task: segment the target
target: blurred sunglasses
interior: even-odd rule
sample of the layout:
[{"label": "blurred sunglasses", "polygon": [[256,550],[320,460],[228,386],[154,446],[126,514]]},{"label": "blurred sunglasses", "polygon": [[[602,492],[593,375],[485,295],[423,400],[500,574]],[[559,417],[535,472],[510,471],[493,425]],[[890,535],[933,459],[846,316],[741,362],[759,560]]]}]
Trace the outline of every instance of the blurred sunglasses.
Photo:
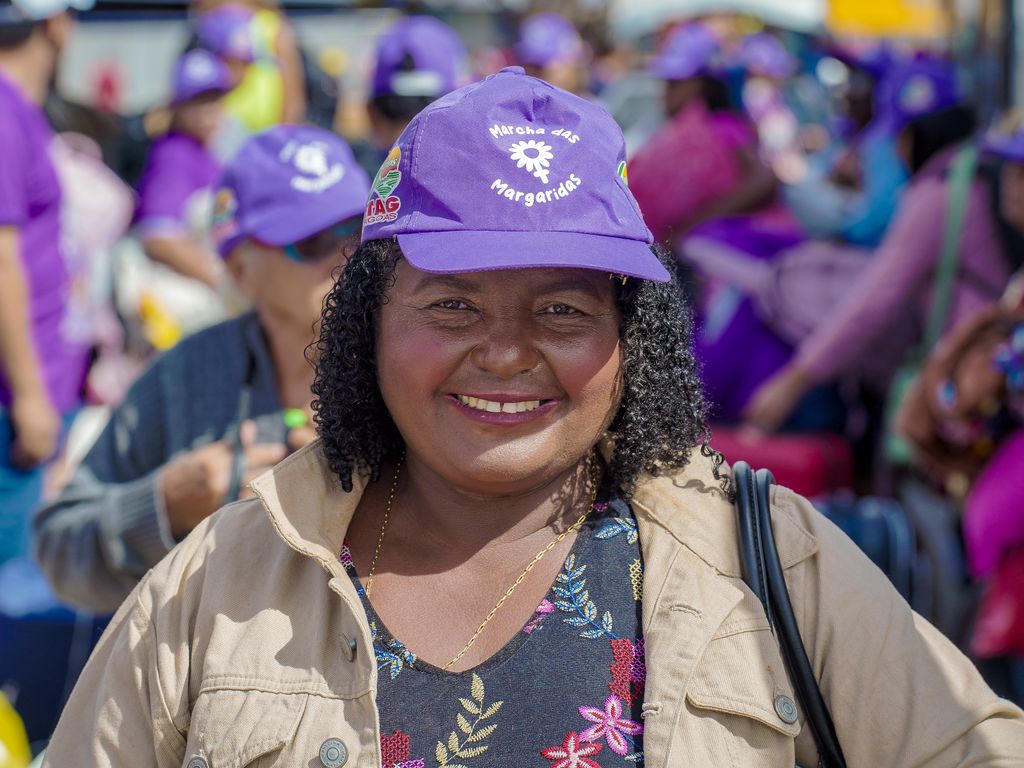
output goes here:
[{"label": "blurred sunglasses", "polygon": [[292,244],[284,246],[282,250],[294,262],[316,262],[331,257],[341,256],[345,245],[360,233],[362,224],[362,216],[356,216],[342,222]]}]

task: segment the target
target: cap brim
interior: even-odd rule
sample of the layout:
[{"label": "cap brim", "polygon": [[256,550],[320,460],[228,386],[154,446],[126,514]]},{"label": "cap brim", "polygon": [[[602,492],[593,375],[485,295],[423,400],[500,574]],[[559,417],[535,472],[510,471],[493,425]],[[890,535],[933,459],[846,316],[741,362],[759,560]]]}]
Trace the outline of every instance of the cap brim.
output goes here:
[{"label": "cap brim", "polygon": [[582,268],[667,283],[671,277],[645,241],[585,233],[561,232],[472,231],[451,231],[399,234],[397,239],[404,255],[411,264],[421,271],[445,274],[527,268]]},{"label": "cap brim", "polygon": [[984,151],[987,153],[1015,163],[1024,163],[1024,142],[1019,137],[1009,138],[1004,138],[1003,137],[990,139],[984,146]]},{"label": "cap brim", "polygon": [[228,85],[224,84],[218,85],[210,85],[192,89],[184,90],[180,93],[173,95],[169,105],[174,106],[178,106],[184,103],[203,96],[215,94],[222,97],[228,94],[231,89]]},{"label": "cap brim", "polygon": [[354,217],[363,215],[365,208],[365,195],[361,191],[351,190],[343,196],[334,195],[311,203],[300,213],[296,212],[294,205],[282,205],[280,209],[272,214],[265,214],[262,220],[250,226],[243,225],[242,229],[246,235],[269,245],[282,247],[296,243],[338,223]]}]

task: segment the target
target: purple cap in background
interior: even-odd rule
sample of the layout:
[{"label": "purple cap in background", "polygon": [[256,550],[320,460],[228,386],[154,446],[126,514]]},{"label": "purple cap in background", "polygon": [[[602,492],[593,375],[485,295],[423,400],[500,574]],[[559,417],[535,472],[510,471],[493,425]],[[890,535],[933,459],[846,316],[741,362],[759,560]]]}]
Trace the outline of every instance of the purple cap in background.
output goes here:
[{"label": "purple cap in background", "polygon": [[453,29],[436,18],[425,16],[412,16],[398,20],[377,42],[376,63],[372,81],[372,96],[391,95],[436,98],[452,91],[466,82],[468,68],[466,51],[460,39]]},{"label": "purple cap in background", "polygon": [[584,45],[574,26],[564,17],[555,13],[540,13],[527,18],[520,27],[518,40],[515,47],[516,56],[522,64],[543,67],[558,63],[580,64],[584,57]]},{"label": "purple cap in background", "polygon": [[200,15],[196,23],[196,30],[199,43],[202,47],[218,55],[223,59],[232,59],[250,62],[256,58],[256,47],[252,30],[253,12],[245,6],[234,4],[224,4]]},{"label": "purple cap in background", "polygon": [[983,147],[986,152],[1014,163],[1024,164],[1024,125],[1017,124],[1011,131],[999,130],[991,132],[986,139]]},{"label": "purple cap in background", "polygon": [[670,279],[666,269],[648,247],[653,239],[626,184],[625,142],[618,126],[606,109],[523,73],[521,67],[509,67],[481,82],[463,88],[431,104],[411,121],[372,182],[373,188],[364,219],[363,241],[396,237],[409,263],[425,272],[450,273],[533,267],[587,268],[659,281]]},{"label": "purple cap in background", "polygon": [[182,55],[175,64],[172,77],[171,104],[177,105],[208,93],[227,93],[232,88],[232,79],[229,71],[221,59],[211,52],[203,49],[194,49]]},{"label": "purple cap in background", "polygon": [[965,96],[961,88],[955,63],[947,59],[926,55],[920,55],[912,59],[896,64],[883,78],[879,84],[876,102],[877,117],[888,121],[898,129],[918,118],[964,103]]},{"label": "purple cap in background", "polygon": [[369,190],[368,176],[357,163],[347,143],[333,133],[312,126],[280,125],[253,136],[243,146],[224,172],[216,192],[212,232],[219,253],[225,258],[242,240],[249,238],[274,246],[291,245],[363,212]]},{"label": "purple cap in background", "polygon": [[741,41],[738,53],[738,64],[753,75],[775,78],[787,78],[795,74],[798,68],[797,62],[778,38],[771,34],[763,32],[747,36]]},{"label": "purple cap in background", "polygon": [[879,81],[896,64],[899,59],[888,42],[872,41],[855,45],[833,41],[825,46],[824,51],[827,55],[837,59],[850,67],[864,72],[874,80]]},{"label": "purple cap in background", "polygon": [[656,77],[667,80],[684,80],[701,75],[718,73],[721,67],[722,46],[718,37],[711,28],[701,22],[688,22],[679,25],[672,30],[659,51],[650,62],[649,71]]}]

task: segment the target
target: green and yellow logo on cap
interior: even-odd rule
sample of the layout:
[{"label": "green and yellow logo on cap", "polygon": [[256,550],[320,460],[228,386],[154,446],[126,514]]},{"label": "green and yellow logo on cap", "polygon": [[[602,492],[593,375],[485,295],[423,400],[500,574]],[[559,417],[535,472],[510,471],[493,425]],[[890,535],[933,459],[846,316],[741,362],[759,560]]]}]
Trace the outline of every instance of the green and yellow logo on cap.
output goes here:
[{"label": "green and yellow logo on cap", "polygon": [[381,199],[389,197],[401,181],[402,175],[398,169],[401,159],[401,149],[396,146],[391,151],[378,172],[373,182],[373,188]]},{"label": "green and yellow logo on cap", "polygon": [[627,165],[625,161],[621,161],[618,166],[617,170],[617,174],[624,182],[628,184],[628,176]]}]

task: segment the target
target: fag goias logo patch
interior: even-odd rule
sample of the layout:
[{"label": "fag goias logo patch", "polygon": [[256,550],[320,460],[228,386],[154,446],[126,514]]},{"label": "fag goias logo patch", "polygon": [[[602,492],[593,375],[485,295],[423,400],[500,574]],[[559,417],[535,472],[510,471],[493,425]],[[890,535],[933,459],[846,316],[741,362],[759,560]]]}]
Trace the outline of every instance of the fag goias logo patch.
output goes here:
[{"label": "fag goias logo patch", "polygon": [[398,169],[401,161],[401,151],[399,147],[394,147],[382,165],[372,182],[373,193],[367,205],[364,225],[369,225],[393,221],[397,218],[401,203],[400,197],[392,194],[401,181],[402,175]]}]

